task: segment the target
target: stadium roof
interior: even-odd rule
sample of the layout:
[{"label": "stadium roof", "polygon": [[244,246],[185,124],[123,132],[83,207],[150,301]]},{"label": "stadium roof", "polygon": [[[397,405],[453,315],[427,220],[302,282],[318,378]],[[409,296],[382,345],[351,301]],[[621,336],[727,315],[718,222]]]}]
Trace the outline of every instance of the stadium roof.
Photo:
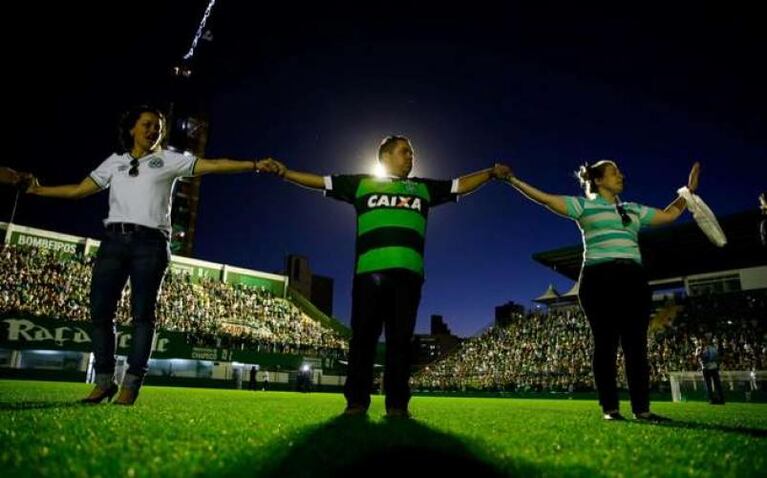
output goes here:
[{"label": "stadium roof", "polygon": [[564,298],[574,297],[578,297],[579,287],[580,285],[578,281],[576,281],[568,292],[561,296]]},{"label": "stadium roof", "polygon": [[547,290],[540,296],[532,301],[543,303],[553,302],[559,299],[560,295],[556,290],[553,285],[554,284],[549,284]]},{"label": "stadium roof", "polygon": [[[728,215],[718,220],[728,240],[728,244],[721,248],[715,247],[693,222],[643,230],[639,235],[640,248],[644,263],[651,281],[658,281],[723,270],[732,270],[767,265],[767,248],[761,245],[759,234],[759,225],[762,218],[758,210]],[[532,255],[534,260],[573,280],[577,280],[580,272],[582,257],[582,245],[575,245]]]}]

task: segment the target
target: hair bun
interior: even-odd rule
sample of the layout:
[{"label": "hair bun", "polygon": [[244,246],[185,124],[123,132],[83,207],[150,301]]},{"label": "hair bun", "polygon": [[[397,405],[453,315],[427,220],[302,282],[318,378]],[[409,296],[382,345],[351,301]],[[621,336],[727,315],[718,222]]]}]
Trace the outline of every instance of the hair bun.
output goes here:
[{"label": "hair bun", "polygon": [[577,177],[583,182],[585,183],[591,179],[591,175],[589,169],[589,163],[585,163],[581,166],[580,166],[576,173]]}]

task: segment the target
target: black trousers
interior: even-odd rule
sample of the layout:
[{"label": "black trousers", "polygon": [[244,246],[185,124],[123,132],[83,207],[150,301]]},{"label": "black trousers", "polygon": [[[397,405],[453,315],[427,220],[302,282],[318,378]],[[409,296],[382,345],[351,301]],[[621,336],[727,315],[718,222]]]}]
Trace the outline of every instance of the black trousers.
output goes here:
[{"label": "black trousers", "polygon": [[387,409],[406,409],[410,398],[409,382],[412,359],[412,341],[423,280],[421,276],[406,270],[389,270],[381,272],[375,272],[354,276],[351,325],[352,331],[349,352],[348,371],[344,391],[348,405],[368,407],[373,383],[373,368],[378,340],[385,325],[386,349],[384,384]]},{"label": "black trousers", "polygon": [[719,369],[703,369],[703,376],[710,403],[724,403],[724,395],[719,373]]},{"label": "black trousers", "polygon": [[622,346],[625,358],[625,365],[633,413],[649,412],[649,369],[647,355],[647,333],[651,308],[651,293],[644,268],[634,261],[618,260],[583,268],[580,281],[579,301],[591,327],[594,340],[593,369],[600,403],[604,411],[617,410],[619,403],[616,381],[617,368],[616,363],[618,343]]}]

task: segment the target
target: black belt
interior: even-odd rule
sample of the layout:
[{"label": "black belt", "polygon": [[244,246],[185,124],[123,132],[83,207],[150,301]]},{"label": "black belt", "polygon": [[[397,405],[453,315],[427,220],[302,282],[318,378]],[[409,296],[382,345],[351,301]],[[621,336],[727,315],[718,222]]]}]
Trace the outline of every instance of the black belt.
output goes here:
[{"label": "black belt", "polygon": [[632,259],[622,258],[616,258],[611,260],[607,263],[619,264],[623,264],[640,265],[638,262]]},{"label": "black belt", "polygon": [[108,223],[105,227],[107,231],[122,233],[148,232],[155,233],[159,233],[166,237],[167,237],[167,233],[162,230],[141,225],[132,223]]}]

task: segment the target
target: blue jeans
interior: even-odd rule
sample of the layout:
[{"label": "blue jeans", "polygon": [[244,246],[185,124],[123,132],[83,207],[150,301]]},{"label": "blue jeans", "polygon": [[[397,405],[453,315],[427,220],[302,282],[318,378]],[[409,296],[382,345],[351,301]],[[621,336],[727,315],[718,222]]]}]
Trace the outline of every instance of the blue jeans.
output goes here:
[{"label": "blue jeans", "polygon": [[93,269],[90,296],[92,331],[91,337],[95,359],[94,367],[98,382],[106,377],[110,382],[115,370],[115,311],[128,277],[131,284],[131,306],[133,325],[127,373],[133,376],[132,386],[138,387],[147,371],[154,335],[156,318],[155,309],[159,290],[170,259],[169,239],[160,231],[153,229],[143,229],[135,232],[117,232],[107,231],[105,240],[101,243]]}]

